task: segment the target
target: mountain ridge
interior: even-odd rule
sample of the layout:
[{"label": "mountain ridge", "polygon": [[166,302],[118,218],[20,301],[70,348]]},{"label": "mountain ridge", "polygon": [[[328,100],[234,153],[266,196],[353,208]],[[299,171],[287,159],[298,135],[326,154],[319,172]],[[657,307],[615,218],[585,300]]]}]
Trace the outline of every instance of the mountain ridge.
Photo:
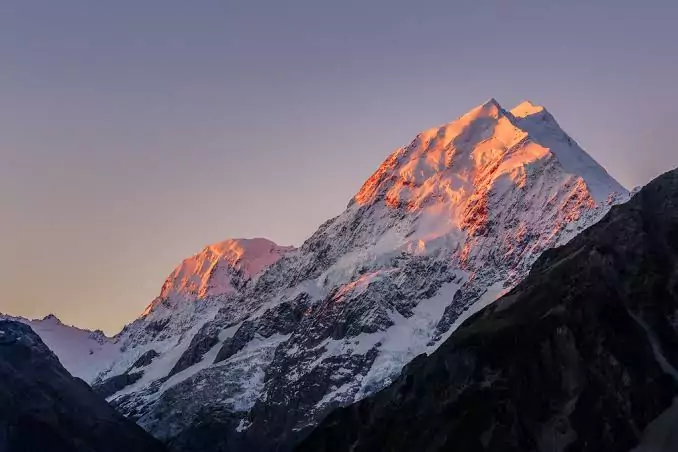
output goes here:
[{"label": "mountain ridge", "polygon": [[141,428],[117,413],[101,398],[96,395],[82,380],[72,377],[34,331],[25,323],[9,320],[0,320],[0,441],[0,451],[31,451],[46,450],[63,452],[116,451],[165,451],[164,447]]},{"label": "mountain ridge", "polygon": [[[575,143],[541,107],[523,105],[518,113],[526,116],[519,119],[492,99],[454,121],[419,133],[410,144],[394,150],[351,199],[345,211],[322,224],[299,248],[283,250],[255,275],[241,273],[229,262],[225,274],[231,289],[210,293],[202,279],[179,286],[188,289],[189,298],[163,290],[144,315],[127,326],[115,337],[121,352],[92,383],[114,389],[108,400],[158,437],[171,441],[178,450],[218,450],[236,445],[244,449],[286,448],[333,407],[359,400],[386,386],[414,356],[435,350],[461,318],[479,306],[491,302],[523,278],[540,252],[565,242],[603,216],[612,204],[626,200],[629,193],[592,159]],[[568,168],[596,170],[580,174],[568,171],[561,160],[570,154],[576,157]],[[197,431],[210,431],[209,444],[195,445]]]},{"label": "mountain ridge", "polygon": [[88,382],[92,381],[102,372],[106,370],[107,362],[113,359],[117,353],[115,337],[108,337],[100,330],[91,330],[65,324],[54,314],[49,314],[41,319],[32,319],[0,313],[0,320],[16,321],[30,326],[59,358],[63,366],[72,374]]},{"label": "mountain ridge", "polygon": [[675,321],[678,310],[676,271],[678,260],[678,169],[656,178],[625,204],[616,206],[600,221],[563,246],[543,253],[527,276],[512,291],[464,322],[435,353],[414,359],[392,385],[377,394],[331,413],[297,449],[319,451],[416,450],[513,451],[580,451],[621,450],[670,452],[678,446],[674,428],[676,416],[678,331]]}]

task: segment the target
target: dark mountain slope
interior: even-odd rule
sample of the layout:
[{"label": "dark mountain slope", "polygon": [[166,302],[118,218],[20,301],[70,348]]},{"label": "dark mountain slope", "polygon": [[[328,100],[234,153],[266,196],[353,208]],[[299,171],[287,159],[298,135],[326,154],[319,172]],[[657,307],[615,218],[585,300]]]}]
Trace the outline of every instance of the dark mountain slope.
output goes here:
[{"label": "dark mountain slope", "polygon": [[15,321],[0,321],[0,452],[107,452],[164,451],[162,445],[136,425],[118,414],[84,382],[71,376],[29,326]]},{"label": "dark mountain slope", "polygon": [[[659,443],[671,434],[653,423],[651,440],[644,433],[651,422],[665,411],[664,422],[671,413],[672,400],[678,393],[678,227],[678,170],[657,178],[625,205],[614,207],[605,218],[563,247],[544,253],[525,280],[505,296],[467,321],[433,355],[417,357],[392,385],[372,397],[332,412],[298,449],[302,451],[523,451],[629,451],[641,441]],[[654,450],[678,450],[667,444]]]}]

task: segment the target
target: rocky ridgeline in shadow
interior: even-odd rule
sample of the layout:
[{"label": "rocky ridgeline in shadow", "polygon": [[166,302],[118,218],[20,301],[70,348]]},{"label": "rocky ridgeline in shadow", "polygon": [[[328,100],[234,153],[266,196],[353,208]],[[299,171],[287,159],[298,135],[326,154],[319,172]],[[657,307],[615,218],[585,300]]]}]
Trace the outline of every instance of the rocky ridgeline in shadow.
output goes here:
[{"label": "rocky ridgeline in shadow", "polygon": [[55,356],[29,326],[18,322],[2,320],[0,324],[0,451],[101,452],[146,452],[163,451],[164,447],[138,426],[117,413],[82,380],[72,377],[63,367]]}]

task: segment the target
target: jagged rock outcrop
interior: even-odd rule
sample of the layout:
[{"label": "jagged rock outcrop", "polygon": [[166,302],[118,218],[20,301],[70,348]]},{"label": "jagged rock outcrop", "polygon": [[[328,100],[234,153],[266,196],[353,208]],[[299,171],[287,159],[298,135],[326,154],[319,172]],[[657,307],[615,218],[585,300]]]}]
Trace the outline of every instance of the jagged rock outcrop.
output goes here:
[{"label": "jagged rock outcrop", "polygon": [[392,385],[375,395],[329,415],[296,450],[303,451],[521,451],[615,451],[670,452],[678,449],[675,428],[678,412],[678,318],[678,169],[648,184],[626,204],[614,207],[604,219],[563,247],[545,252],[533,267],[528,277],[508,294],[467,321],[431,356],[422,355],[412,362]]},{"label": "jagged rock outcrop", "polygon": [[134,363],[131,368],[132,369],[140,368],[145,367],[152,363],[155,358],[159,356],[159,355],[156,351],[151,349],[146,352],[139,357]]},{"label": "jagged rock outcrop", "polygon": [[92,388],[96,393],[105,398],[110,396],[127,387],[128,386],[133,384],[142,378],[143,372],[131,372],[129,371],[122,374],[112,376],[100,382],[95,383]]},{"label": "jagged rock outcrop", "polygon": [[142,452],[165,451],[164,447],[141,428],[117,413],[82,380],[72,377],[29,326],[15,321],[0,320],[0,451],[102,452],[135,451]]}]

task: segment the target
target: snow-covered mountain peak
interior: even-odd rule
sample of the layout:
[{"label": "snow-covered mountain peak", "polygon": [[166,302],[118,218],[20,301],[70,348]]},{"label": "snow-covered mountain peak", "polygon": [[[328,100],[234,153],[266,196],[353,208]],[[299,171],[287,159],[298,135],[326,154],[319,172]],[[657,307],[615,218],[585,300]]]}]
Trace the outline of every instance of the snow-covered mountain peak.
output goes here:
[{"label": "snow-covered mountain peak", "polygon": [[207,246],[200,252],[185,260],[170,274],[162,288],[160,298],[178,297],[189,298],[224,295],[232,293],[238,289],[238,283],[233,279],[247,280],[258,274],[264,269],[278,260],[285,253],[294,249],[289,246],[280,246],[267,239],[261,238],[251,239],[230,239]]},{"label": "snow-covered mountain peak", "polygon": [[363,186],[353,199],[358,206],[384,205],[386,209],[405,211],[412,219],[406,242],[420,248],[431,240],[452,234],[453,241],[458,243],[461,232],[475,233],[491,222],[494,215],[501,217],[504,210],[514,208],[511,198],[497,204],[489,216],[487,210],[492,198],[499,199],[510,193],[514,196],[524,187],[528,179],[542,173],[545,167],[553,167],[550,179],[543,182],[548,186],[562,186],[566,183],[577,195],[579,204],[590,208],[606,203],[613,192],[622,196],[626,191],[571,139],[544,108],[525,101],[509,112],[501,107],[496,100],[490,99],[453,122],[421,132],[409,145],[393,152]]},{"label": "snow-covered mountain peak", "polygon": [[467,316],[516,284],[544,250],[564,243],[597,220],[627,192],[572,140],[544,108],[526,102],[509,111],[492,98],[452,122],[420,132],[409,145],[394,150],[364,184],[342,213],[327,221],[297,249],[278,246],[266,239],[230,240],[209,246],[181,263],[168,278],[159,296],[141,317],[127,326],[115,339],[121,353],[94,382],[122,412],[138,417],[140,424],[163,439],[186,433],[210,409],[228,413],[228,425],[219,426],[220,435],[234,436],[253,447],[311,426],[333,406],[352,402],[382,388],[415,356],[432,350]]},{"label": "snow-covered mountain peak", "polygon": [[421,132],[408,146],[400,148],[393,152],[366,182],[354,198],[358,204],[363,205],[382,199],[391,207],[399,206],[402,201],[408,202],[412,208],[412,200],[436,197],[435,191],[458,198],[464,194],[459,192],[459,188],[467,183],[473,183],[473,173],[478,166],[482,166],[489,160],[496,159],[509,148],[525,137],[525,133],[517,129],[502,107],[493,98],[452,122]]},{"label": "snow-covered mountain peak", "polygon": [[540,114],[546,112],[546,110],[543,106],[534,104],[529,100],[525,100],[509,111],[514,117],[519,118],[523,118],[537,114]]},{"label": "snow-covered mountain peak", "polygon": [[505,114],[506,112],[500,104],[499,104],[495,98],[491,98],[469,111],[469,112],[462,116],[462,118],[471,118],[488,117],[497,118],[500,116]]},{"label": "snow-covered mountain peak", "polygon": [[41,319],[41,321],[47,323],[62,324],[61,320],[55,315],[52,312]]},{"label": "snow-covered mountain peak", "polygon": [[622,201],[628,197],[628,191],[608,174],[606,170],[579,146],[580,145],[562,129],[556,120],[544,107],[525,101],[510,111],[515,120],[516,125],[529,134],[533,140],[553,154],[565,171],[571,174],[575,174],[582,178],[595,201],[599,204]]}]

